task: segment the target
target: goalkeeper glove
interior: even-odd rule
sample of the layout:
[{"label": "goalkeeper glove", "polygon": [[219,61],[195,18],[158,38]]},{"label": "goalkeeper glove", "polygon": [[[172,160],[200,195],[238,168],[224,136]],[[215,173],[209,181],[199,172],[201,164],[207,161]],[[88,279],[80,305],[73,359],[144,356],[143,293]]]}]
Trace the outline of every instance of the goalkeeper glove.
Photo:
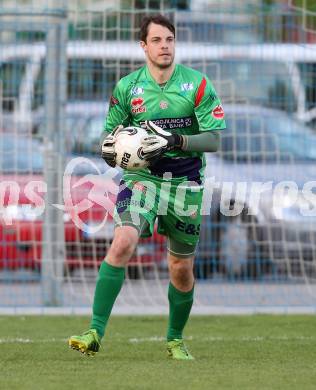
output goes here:
[{"label": "goalkeeper glove", "polygon": [[184,138],[178,134],[173,134],[161,128],[150,121],[146,120],[145,123],[145,128],[151,132],[152,134],[149,135],[142,140],[142,154],[144,158],[152,163],[158,160],[165,152],[176,149],[181,149],[183,145]]},{"label": "goalkeeper glove", "polygon": [[123,125],[119,125],[114,128],[112,132],[103,139],[101,147],[101,156],[109,166],[114,167],[116,166],[116,154],[114,146],[115,144],[116,139],[116,135],[124,128]]}]

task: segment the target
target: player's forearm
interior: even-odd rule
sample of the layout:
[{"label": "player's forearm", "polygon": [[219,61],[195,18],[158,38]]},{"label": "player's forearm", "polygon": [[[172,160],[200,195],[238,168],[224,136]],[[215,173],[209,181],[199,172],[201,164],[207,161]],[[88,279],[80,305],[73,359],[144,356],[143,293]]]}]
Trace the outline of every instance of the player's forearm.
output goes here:
[{"label": "player's forearm", "polygon": [[194,152],[217,152],[219,145],[219,133],[216,131],[206,131],[196,135],[183,136],[184,139],[183,142],[182,150],[187,151]]}]

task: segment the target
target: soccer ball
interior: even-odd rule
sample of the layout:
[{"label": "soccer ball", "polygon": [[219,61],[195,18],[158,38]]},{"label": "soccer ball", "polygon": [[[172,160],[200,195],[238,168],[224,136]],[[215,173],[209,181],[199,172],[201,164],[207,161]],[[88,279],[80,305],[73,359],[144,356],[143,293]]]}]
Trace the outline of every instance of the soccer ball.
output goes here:
[{"label": "soccer ball", "polygon": [[141,155],[141,140],[148,135],[147,131],[143,128],[131,126],[123,129],[119,132],[116,138],[115,144],[116,160],[117,165],[124,169],[131,170],[138,170],[146,167],[150,164]]}]

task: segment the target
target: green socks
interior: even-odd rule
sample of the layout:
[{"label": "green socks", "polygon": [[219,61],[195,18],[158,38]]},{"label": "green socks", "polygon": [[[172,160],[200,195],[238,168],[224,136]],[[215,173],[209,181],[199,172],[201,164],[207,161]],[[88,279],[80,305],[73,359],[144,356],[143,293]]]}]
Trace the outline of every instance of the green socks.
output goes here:
[{"label": "green socks", "polygon": [[[99,270],[99,274],[95,290],[93,308],[93,314],[90,326],[91,329],[96,329],[99,336],[103,337],[110,314],[115,301],[121,289],[125,276],[125,267],[115,267],[103,261]],[[181,339],[183,330],[189,316],[193,302],[194,287],[190,292],[182,292],[178,290],[170,283],[168,292],[169,306],[169,320],[167,338],[168,341],[175,339]]]},{"label": "green socks", "polygon": [[169,319],[167,337],[167,341],[170,341],[174,339],[182,339],[182,333],[185,325],[189,317],[191,309],[193,303],[194,287],[188,292],[182,292],[175,288],[170,281],[169,286],[168,294],[169,304]]},{"label": "green socks", "polygon": [[94,295],[93,310],[93,314],[90,326],[90,329],[96,329],[99,336],[103,337],[104,335],[106,325],[110,316],[111,311],[115,301],[121,289],[125,276],[125,267],[115,267],[103,261],[100,267]]}]

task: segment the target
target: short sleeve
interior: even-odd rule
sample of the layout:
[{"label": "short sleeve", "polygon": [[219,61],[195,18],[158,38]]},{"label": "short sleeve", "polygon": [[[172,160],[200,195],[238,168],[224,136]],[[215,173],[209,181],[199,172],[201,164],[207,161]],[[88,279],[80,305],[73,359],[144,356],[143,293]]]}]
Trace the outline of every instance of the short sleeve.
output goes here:
[{"label": "short sleeve", "polygon": [[121,80],[116,86],[110,99],[109,106],[109,110],[104,125],[104,131],[110,132],[118,125],[122,124],[126,127],[129,123],[129,111],[126,106],[125,99],[125,92],[122,86]]},{"label": "short sleeve", "polygon": [[195,94],[195,107],[194,109],[197,120],[199,124],[199,131],[218,130],[225,129],[226,127],[224,116],[224,111],[220,101],[212,84],[208,78],[204,76]]}]

